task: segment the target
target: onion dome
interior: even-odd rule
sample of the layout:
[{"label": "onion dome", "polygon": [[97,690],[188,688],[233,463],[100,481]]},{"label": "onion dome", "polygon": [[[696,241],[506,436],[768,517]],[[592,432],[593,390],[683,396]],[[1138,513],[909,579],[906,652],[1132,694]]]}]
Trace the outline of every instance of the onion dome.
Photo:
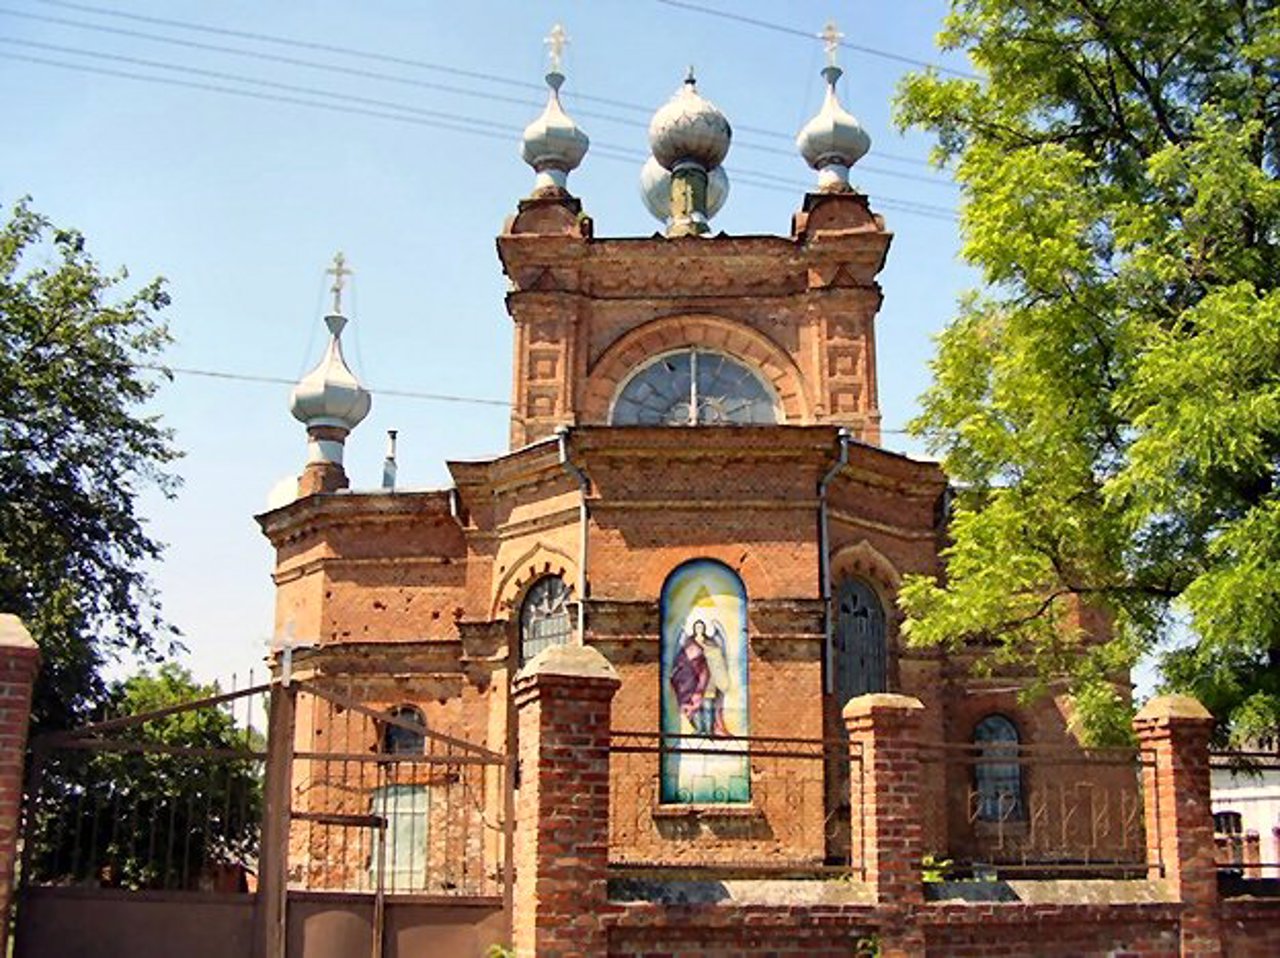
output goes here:
[{"label": "onion dome", "polygon": [[564,191],[568,173],[579,166],[586,154],[589,146],[589,138],[564,111],[559,98],[559,90],[565,78],[558,70],[552,69],[545,78],[550,91],[544,112],[524,129],[521,147],[521,158],[537,172],[534,193],[551,190]]},{"label": "onion dome", "polygon": [[[657,219],[665,223],[671,218],[671,193],[672,175],[651,155],[642,168],[640,178],[641,195],[646,208]],[[730,185],[728,176],[723,167],[717,166],[708,171],[706,217],[713,217],[722,209],[728,197]]]},{"label": "onion dome", "polygon": [[346,363],[341,348],[340,335],[347,322],[344,316],[332,313],[324,318],[331,335],[326,354],[318,365],[301,379],[292,392],[290,402],[291,414],[310,430],[322,427],[333,428],[348,432],[355,428],[369,413],[371,406],[371,394],[362,387]]},{"label": "onion dome", "polygon": [[653,115],[649,127],[649,137],[652,154],[661,166],[672,171],[680,162],[692,162],[709,171],[722,163],[729,149],[732,133],[728,120],[713,104],[698,93],[692,67],[680,90]]},{"label": "onion dome", "polygon": [[836,65],[830,64],[821,71],[827,82],[827,89],[823,105],[818,114],[806,124],[797,136],[797,146],[808,165],[818,172],[818,187],[822,192],[845,192],[850,190],[849,170],[870,148],[870,137],[856,118],[842,107],[837,96],[836,84],[843,71]]}]

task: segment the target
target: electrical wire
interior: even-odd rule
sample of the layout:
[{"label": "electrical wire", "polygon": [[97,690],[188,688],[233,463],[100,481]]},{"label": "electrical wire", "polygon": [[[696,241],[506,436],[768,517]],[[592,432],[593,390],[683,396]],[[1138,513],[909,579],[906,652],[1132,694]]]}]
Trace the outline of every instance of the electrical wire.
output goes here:
[{"label": "electrical wire", "polygon": [[[208,52],[222,53],[264,62],[276,63],[424,89],[460,96],[539,109],[544,105],[542,100],[515,97],[348,66],[183,39],[0,8],[0,15],[120,36]],[[44,48],[48,50],[149,65],[163,69],[172,69],[177,66],[120,55],[8,38],[5,42]],[[955,187],[951,180],[907,173],[864,163],[861,168],[866,172],[943,187]],[[634,128],[645,126],[643,121],[595,111],[575,109],[579,116]],[[794,157],[795,150],[740,140],[736,145],[741,149]],[[927,161],[877,151],[876,158],[899,162],[912,162],[931,169]],[[786,134],[739,126],[739,130],[790,140]],[[509,81],[522,87],[545,93],[545,87],[520,81]],[[503,79],[487,74],[474,74],[499,83]],[[242,79],[272,86],[270,81]],[[184,64],[183,68],[196,72],[204,72]],[[351,95],[333,93],[327,95],[339,97]]]},{"label": "electrical wire", "polygon": [[[159,372],[169,375],[175,374],[237,382],[294,386],[297,382],[283,377],[146,363],[137,363],[137,368]],[[509,408],[511,404],[509,400],[502,400],[406,390],[365,387],[370,394],[419,400]],[[909,429],[883,428],[879,431],[885,434],[909,434]]]},{"label": "electrical wire", "polygon": [[[269,102],[275,102],[414,124],[508,141],[520,134],[519,129],[462,115],[430,110],[383,100],[270,81],[179,65],[109,54],[55,47],[31,41],[0,38],[0,43],[58,51],[241,83],[253,84],[300,94],[307,97],[325,97],[359,105],[341,105],[320,100],[241,89],[214,83],[152,75],[1,51],[0,57],[65,69],[192,89]],[[889,197],[877,198],[878,205],[906,214],[950,221],[955,221],[955,213],[946,207]],[[808,189],[808,184],[759,171],[743,170],[736,173],[743,185],[759,188],[780,187]],[[605,143],[596,145],[596,155],[607,160],[631,162],[647,158],[642,152]]]},{"label": "electrical wire", "polygon": [[[706,7],[684,0],[653,0],[662,5],[723,19],[770,31],[810,40],[817,39],[816,35],[800,29],[752,17]],[[863,54],[907,65],[929,69],[967,79],[981,79],[975,74],[928,61],[902,55],[876,48],[840,40],[838,46]],[[42,2],[54,2],[54,0],[42,0]]]},{"label": "electrical wire", "polygon": [[[169,374],[177,374],[239,382],[294,386],[298,380],[282,377],[196,368],[143,363],[137,363],[138,368]],[[372,394],[422,400],[510,408],[510,401],[503,400],[406,390],[371,387],[365,389]]]},{"label": "electrical wire", "polygon": [[[38,0],[46,5],[184,30],[322,52],[327,52],[375,62],[382,62],[544,93],[546,88],[539,84],[482,71],[469,70],[425,60],[400,57],[377,52],[268,34],[222,28],[185,21],[134,14],[112,9],[55,0]],[[412,84],[465,95],[523,104],[533,102],[501,97],[494,94],[467,90],[372,71],[193,41],[56,17],[0,8],[0,13],[25,19],[213,51],[337,72],[385,81]],[[653,106],[566,90],[566,100],[591,102],[637,112],[647,117],[653,112]],[[737,131],[790,142],[791,136],[776,130],[736,124]],[[877,158],[931,168],[934,164],[916,157],[877,151]],[[633,122],[602,114],[579,111],[582,115],[617,122]]]}]

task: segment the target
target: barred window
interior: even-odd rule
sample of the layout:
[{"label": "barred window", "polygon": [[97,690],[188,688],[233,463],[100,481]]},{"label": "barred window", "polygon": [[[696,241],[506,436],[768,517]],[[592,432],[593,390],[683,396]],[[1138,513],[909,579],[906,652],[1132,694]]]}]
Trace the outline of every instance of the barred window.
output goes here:
[{"label": "barred window", "polygon": [[572,624],[568,605],[569,589],[560,576],[553,575],[540,578],[529,590],[521,607],[520,624],[520,660],[523,665],[549,646],[567,644],[572,634]]},{"label": "barred window", "polygon": [[876,593],[868,583],[855,579],[845,579],[838,585],[835,596],[836,620],[832,638],[836,691],[842,704],[859,695],[886,691],[886,629],[884,609]]},{"label": "barred window", "polygon": [[978,747],[974,770],[977,821],[1004,822],[1025,820],[1025,806],[1022,790],[1021,769],[1018,758],[1020,740],[1016,725],[1003,715],[995,714],[984,717],[975,727],[972,741]]},{"label": "barred window", "polygon": [[383,731],[382,752],[389,754],[420,754],[424,753],[426,722],[421,710],[411,705],[402,705],[391,709],[389,714],[398,720],[418,726],[422,731],[416,732],[399,725],[386,723]]}]

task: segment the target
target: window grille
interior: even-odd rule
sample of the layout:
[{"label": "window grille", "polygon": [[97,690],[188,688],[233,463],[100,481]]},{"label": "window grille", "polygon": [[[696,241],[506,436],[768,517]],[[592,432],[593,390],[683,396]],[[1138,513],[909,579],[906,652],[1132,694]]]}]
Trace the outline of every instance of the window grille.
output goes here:
[{"label": "window grille", "polygon": [[977,820],[987,822],[1021,821],[1025,819],[1025,806],[1023,798],[1021,768],[1018,760],[1019,734],[1013,723],[1006,717],[997,714],[984,717],[975,728],[972,739],[979,752],[974,768]]},{"label": "window grille", "polygon": [[886,675],[886,627],[884,610],[876,593],[867,582],[847,578],[839,584],[836,594],[836,623],[832,639],[834,643],[835,688],[842,704],[857,695],[886,691],[887,686]]},{"label": "window grille", "polygon": [[572,625],[568,603],[570,591],[561,577],[553,575],[537,580],[529,590],[521,607],[520,626],[520,660],[523,664],[548,647],[567,644],[572,634]]},{"label": "window grille", "polygon": [[424,731],[415,732],[398,725],[386,724],[383,733],[382,752],[390,754],[420,754],[424,753],[426,723],[422,712],[416,707],[409,705],[403,705],[392,709],[389,713],[400,720],[419,726]]}]

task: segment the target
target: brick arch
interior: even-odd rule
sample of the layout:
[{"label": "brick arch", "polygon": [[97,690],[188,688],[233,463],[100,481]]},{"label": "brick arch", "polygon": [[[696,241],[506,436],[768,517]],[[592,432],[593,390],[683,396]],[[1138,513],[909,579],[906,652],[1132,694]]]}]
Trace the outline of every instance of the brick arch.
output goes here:
[{"label": "brick arch", "polygon": [[901,583],[901,575],[891,561],[864,539],[842,547],[831,555],[830,567],[833,583],[843,574],[865,579],[876,590],[888,610],[895,605],[897,591]]},{"label": "brick arch", "polygon": [[653,320],[626,333],[606,349],[588,371],[581,410],[583,423],[607,423],[612,402],[621,384],[635,368],[651,358],[676,349],[698,346],[723,352],[745,362],[759,371],[772,387],[779,399],[785,423],[804,424],[812,421],[812,405],[806,393],[804,375],[789,354],[771,339],[742,322],[711,314],[682,314]]},{"label": "brick arch", "polygon": [[576,593],[578,570],[577,562],[567,553],[542,543],[537,543],[511,563],[496,585],[490,612],[491,620],[510,619],[522,600],[526,591],[537,580],[547,575],[560,575],[572,594]]},{"label": "brick arch", "polygon": [[901,575],[891,561],[864,539],[855,543],[841,547],[830,558],[830,575],[833,590],[842,577],[847,576],[860,579],[870,585],[880,600],[885,613],[887,633],[886,638],[891,650],[897,647],[902,616],[897,607],[897,593],[901,583]]},{"label": "brick arch", "polygon": [[741,546],[723,545],[706,545],[682,550],[679,555],[664,551],[653,556],[642,569],[639,581],[641,596],[651,596],[657,601],[668,576],[677,568],[686,562],[697,559],[706,559],[718,561],[737,574],[742,581],[747,594],[749,611],[751,600],[775,597],[772,580],[765,566],[752,551]]}]

